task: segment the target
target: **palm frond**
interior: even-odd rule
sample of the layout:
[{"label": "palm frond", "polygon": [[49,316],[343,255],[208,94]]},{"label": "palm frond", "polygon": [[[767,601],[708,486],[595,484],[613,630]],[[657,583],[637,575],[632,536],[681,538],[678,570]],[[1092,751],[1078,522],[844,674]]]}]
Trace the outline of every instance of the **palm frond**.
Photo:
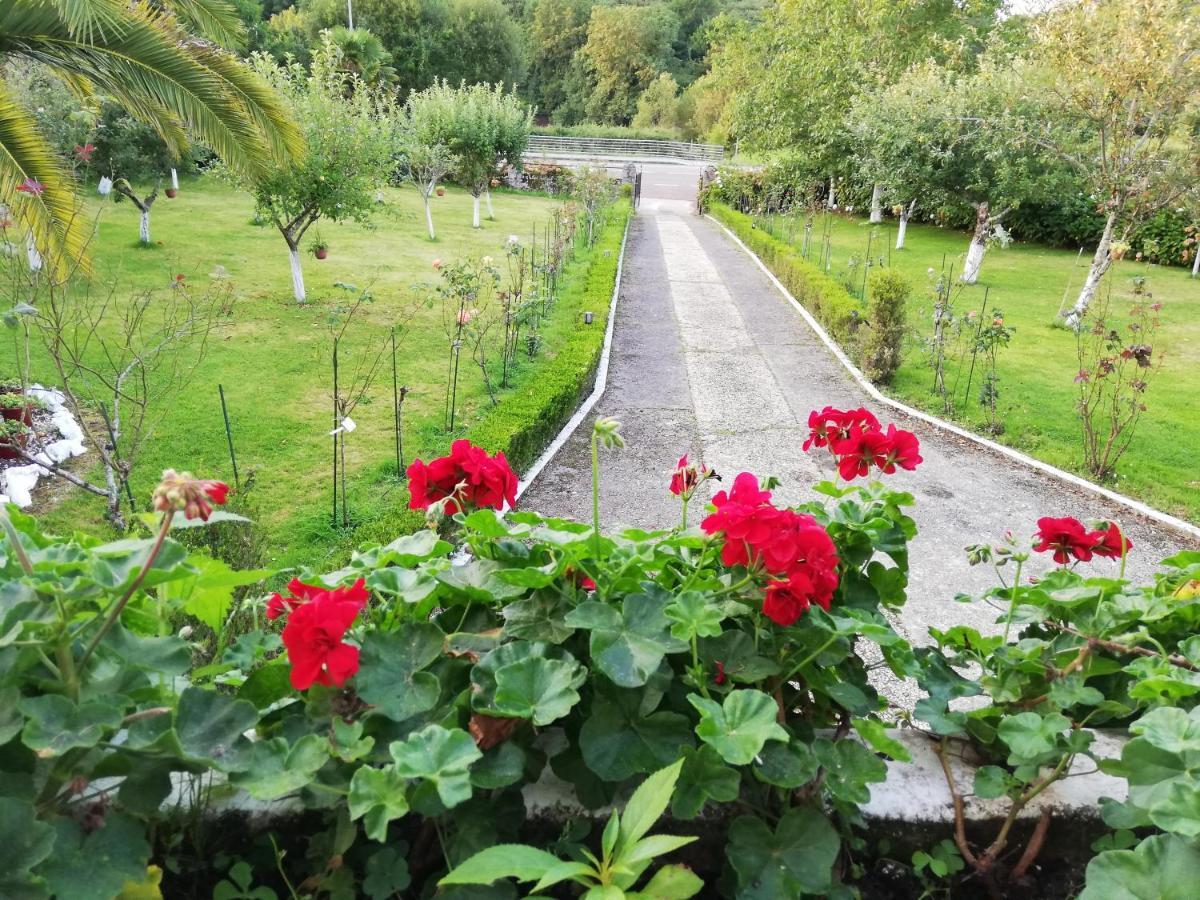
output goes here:
[{"label": "palm frond", "polygon": [[165,0],[163,5],[172,11],[187,29],[199,36],[231,49],[241,49],[245,46],[246,29],[234,6],[224,0]]},{"label": "palm frond", "polygon": [[[14,229],[24,239],[25,232],[32,236],[35,245],[49,265],[55,269],[67,268],[83,259],[88,234],[75,203],[73,179],[40,131],[34,119],[14,97],[4,83],[0,80],[0,198],[10,211]],[[18,191],[17,187],[23,184],[33,185],[32,191]]]},{"label": "palm frond", "polygon": [[119,0],[49,0],[49,4],[74,35],[87,40],[92,40],[119,27],[128,7]]}]

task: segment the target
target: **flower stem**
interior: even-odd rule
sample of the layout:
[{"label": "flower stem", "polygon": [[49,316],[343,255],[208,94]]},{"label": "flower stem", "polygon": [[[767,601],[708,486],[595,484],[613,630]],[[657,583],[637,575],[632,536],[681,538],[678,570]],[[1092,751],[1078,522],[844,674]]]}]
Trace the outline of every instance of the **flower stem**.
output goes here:
[{"label": "flower stem", "polygon": [[689,499],[685,497],[681,500],[682,508],[682,530],[686,531],[688,524],[688,511]]},{"label": "flower stem", "polygon": [[599,491],[599,452],[598,433],[593,431],[591,442],[592,486],[592,503],[594,534],[594,551],[598,563],[601,555],[600,518]]},{"label": "flower stem", "polygon": [[1004,635],[1003,636],[1004,643],[1007,644],[1012,623],[1014,617],[1018,591],[1020,586],[1021,572],[1024,560],[1018,559],[1016,565],[1016,569],[1014,577],[1013,585],[1010,592],[1010,606],[1006,618]]}]

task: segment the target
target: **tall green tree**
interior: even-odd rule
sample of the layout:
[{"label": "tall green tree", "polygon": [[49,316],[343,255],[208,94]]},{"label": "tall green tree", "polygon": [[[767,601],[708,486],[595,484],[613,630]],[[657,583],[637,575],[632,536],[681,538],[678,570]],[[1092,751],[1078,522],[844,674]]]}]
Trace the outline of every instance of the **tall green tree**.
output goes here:
[{"label": "tall green tree", "polygon": [[[113,0],[5,0],[0,3],[0,58],[24,58],[44,63],[81,94],[108,96],[154,128],[175,155],[185,154],[192,139],[205,144],[234,169],[254,180],[303,150],[303,139],[279,98],[262,78],[216,42],[238,46],[244,31],[234,8],[221,0],[132,4]],[[87,233],[77,214],[73,180],[31,114],[0,79],[0,198],[15,220],[28,229],[33,242],[51,262],[82,257]]]},{"label": "tall green tree", "polygon": [[579,52],[588,68],[593,84],[586,103],[587,115],[592,121],[627,125],[635,115],[637,99],[655,78],[670,66],[672,41],[678,31],[679,21],[666,6],[594,6],[589,20],[587,41]]},{"label": "tall green tree", "polygon": [[542,114],[552,115],[567,102],[567,78],[575,54],[585,43],[592,4],[590,0],[536,0],[529,29],[528,50],[530,63],[529,76],[526,92]]}]

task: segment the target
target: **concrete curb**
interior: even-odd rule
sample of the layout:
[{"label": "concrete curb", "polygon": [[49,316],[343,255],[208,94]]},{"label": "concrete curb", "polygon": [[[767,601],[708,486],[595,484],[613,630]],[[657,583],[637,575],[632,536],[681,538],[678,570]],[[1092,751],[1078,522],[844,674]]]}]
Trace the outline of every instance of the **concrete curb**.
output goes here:
[{"label": "concrete curb", "polygon": [[593,390],[529,469],[519,481],[516,493],[518,500],[572,435],[605,392],[617,308],[623,273],[623,269],[629,229],[636,214],[634,210],[627,219],[618,258],[616,272],[600,359],[597,368]]},{"label": "concrete curb", "polygon": [[861,389],[877,402],[976,444],[1072,486],[1100,496],[1124,507],[1135,513],[1188,536],[1194,540],[1200,540],[1200,528],[1148,505],[1108,489],[1011,448],[978,435],[937,417],[916,409],[883,394],[868,380],[811,314],[787,289],[756,254],[730,229],[706,212],[705,217],[722,229],[736,245],[754,261],[784,298],[799,312],[809,326],[852,377]]}]

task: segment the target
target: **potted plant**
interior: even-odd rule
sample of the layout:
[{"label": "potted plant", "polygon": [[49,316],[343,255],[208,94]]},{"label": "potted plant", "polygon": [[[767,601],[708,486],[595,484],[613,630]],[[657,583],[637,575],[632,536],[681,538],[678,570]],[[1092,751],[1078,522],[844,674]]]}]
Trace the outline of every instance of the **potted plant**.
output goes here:
[{"label": "potted plant", "polygon": [[441,186],[436,188],[436,196],[441,197],[445,195],[445,188]]},{"label": "potted plant", "polygon": [[15,460],[23,458],[20,451],[25,447],[30,431],[27,425],[18,420],[5,418],[0,420],[0,459]]},{"label": "potted plant", "polygon": [[328,254],[328,244],[322,238],[318,236],[313,241],[310,247],[312,253],[316,259],[321,260],[325,259]]},{"label": "potted plant", "polygon": [[0,416],[6,421],[20,421],[27,425],[32,425],[32,416],[35,409],[43,408],[45,404],[40,399],[26,395],[17,391],[0,392]]},{"label": "potted plant", "polygon": [[165,189],[166,196],[170,199],[176,198],[178,194],[178,189],[174,187],[169,187]]}]

